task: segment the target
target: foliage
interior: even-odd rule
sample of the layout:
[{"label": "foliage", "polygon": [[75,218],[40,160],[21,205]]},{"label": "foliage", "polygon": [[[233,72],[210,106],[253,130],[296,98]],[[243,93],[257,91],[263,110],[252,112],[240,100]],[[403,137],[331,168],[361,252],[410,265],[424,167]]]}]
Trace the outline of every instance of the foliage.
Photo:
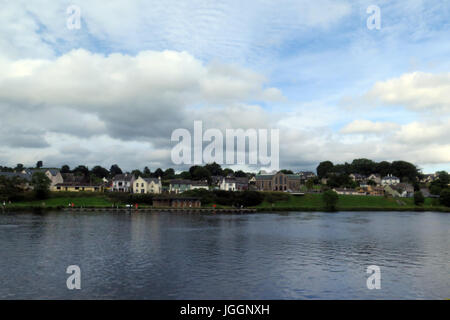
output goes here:
[{"label": "foliage", "polygon": [[319,164],[316,170],[318,175],[319,179],[323,178],[327,176],[329,172],[331,172],[334,166],[332,162],[330,161],[324,161]]},{"label": "foliage", "polygon": [[101,179],[109,176],[109,171],[107,169],[97,165],[91,171],[92,174]]},{"label": "foliage", "polygon": [[48,198],[50,191],[49,189],[51,182],[44,172],[35,172],[32,177],[31,183],[32,185],[37,199],[44,199]]},{"label": "foliage", "polygon": [[423,205],[423,204],[425,200],[425,199],[421,191],[416,191],[414,194],[414,204],[417,205]]},{"label": "foliage", "polygon": [[324,192],[322,196],[325,206],[326,210],[331,211],[335,211],[336,209],[336,205],[339,199],[338,194],[335,192],[331,190],[328,190]]},{"label": "foliage", "polygon": [[113,178],[116,175],[121,174],[123,173],[120,167],[116,164],[115,164],[111,166],[110,170],[110,174]]},{"label": "foliage", "polygon": [[447,207],[450,207],[450,188],[446,188],[441,191],[439,200],[441,204]]}]

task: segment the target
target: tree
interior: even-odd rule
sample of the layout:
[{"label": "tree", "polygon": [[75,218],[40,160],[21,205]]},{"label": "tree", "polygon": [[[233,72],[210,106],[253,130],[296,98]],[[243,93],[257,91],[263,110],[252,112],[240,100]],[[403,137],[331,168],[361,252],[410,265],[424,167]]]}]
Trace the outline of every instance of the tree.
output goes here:
[{"label": "tree", "polygon": [[165,170],[162,177],[167,180],[174,179],[175,177],[175,172],[173,168],[169,168]]},{"label": "tree", "polygon": [[143,178],[149,178],[151,177],[151,173],[150,169],[146,166],[144,169],[143,174]]},{"label": "tree", "polygon": [[285,174],[293,174],[293,171],[291,170],[283,169],[279,171],[282,173]]},{"label": "tree", "polygon": [[37,199],[46,199],[49,195],[49,189],[51,182],[44,172],[35,172],[32,177],[31,183],[32,185]]},{"label": "tree", "polygon": [[354,159],[351,165],[353,172],[365,175],[369,175],[374,172],[375,172],[376,167],[376,163],[371,160],[363,158],[361,159]]},{"label": "tree", "polygon": [[334,166],[332,162],[330,161],[324,161],[319,164],[316,170],[318,175],[319,179],[321,179],[327,176],[328,173],[332,171]]},{"label": "tree", "polygon": [[314,180],[312,179],[308,179],[305,184],[308,191],[312,190],[314,185]]},{"label": "tree", "polygon": [[43,166],[43,161],[39,160],[41,161],[37,161],[36,166],[36,168],[42,168]]},{"label": "tree", "polygon": [[20,164],[17,164],[14,170],[17,172],[19,172],[23,170],[24,168],[23,164],[19,163]]},{"label": "tree", "polygon": [[101,179],[104,178],[108,177],[109,173],[109,171],[107,169],[100,166],[96,166],[91,170],[92,174]]},{"label": "tree", "polygon": [[445,206],[450,207],[450,189],[448,188],[446,188],[441,191],[439,200],[441,204]]},{"label": "tree", "polygon": [[193,172],[191,175],[193,180],[206,180],[210,181],[211,179],[211,175],[209,171],[203,167],[197,167]]},{"label": "tree", "polygon": [[236,171],[234,175],[236,176],[234,177],[247,177],[247,175],[244,171],[240,170],[239,170],[237,171]]},{"label": "tree", "polygon": [[438,178],[442,188],[445,188],[450,182],[450,178],[449,174],[445,171],[441,171],[439,172],[438,173]]},{"label": "tree", "polygon": [[0,176],[0,200],[2,201],[9,200],[13,200],[13,199],[18,197],[18,196],[22,191],[21,187],[19,186],[23,185],[27,182],[18,177],[13,177],[11,178],[3,176]]},{"label": "tree", "polygon": [[61,168],[61,173],[70,173],[71,171],[69,166],[67,165],[63,165]]},{"label": "tree", "polygon": [[73,172],[77,175],[87,177],[89,177],[90,173],[88,167],[87,167],[83,165],[80,165],[74,169]]},{"label": "tree", "polygon": [[142,172],[139,170],[136,169],[131,172],[131,173],[134,177],[135,178],[137,179],[139,176],[142,176]]},{"label": "tree", "polygon": [[229,175],[233,175],[234,173],[234,171],[230,168],[225,168],[224,170],[223,168],[222,175],[222,176],[226,176],[225,177]]},{"label": "tree", "polygon": [[184,171],[179,174],[179,178],[184,179],[191,179],[191,173],[190,175],[189,171]]},{"label": "tree", "polygon": [[414,201],[415,205],[422,205],[424,203],[425,199],[421,191],[416,191],[414,194]]},{"label": "tree", "polygon": [[116,175],[121,174],[123,173],[120,167],[116,164],[115,164],[111,166],[110,170],[110,174],[113,178]]},{"label": "tree", "polygon": [[209,171],[212,176],[221,176],[223,173],[223,171],[220,165],[215,162],[209,164],[206,164],[204,167]]},{"label": "tree", "polygon": [[328,190],[324,192],[322,196],[323,200],[324,201],[326,210],[331,211],[335,211],[336,209],[336,205],[338,201],[338,197],[339,198],[337,193],[331,190]]},{"label": "tree", "polygon": [[382,162],[376,164],[375,168],[375,172],[380,174],[383,177],[388,175],[391,171],[391,165],[390,163],[386,161],[382,161]]},{"label": "tree", "polygon": [[161,177],[161,179],[164,175],[164,171],[160,168],[159,168],[157,169],[156,169],[154,173],[153,172],[152,177],[157,178]]},{"label": "tree", "polygon": [[392,172],[392,174],[398,177],[403,181],[407,181],[412,182],[416,181],[417,178],[419,174],[419,172],[418,168],[414,165],[408,162],[404,161],[394,161],[391,166]]}]

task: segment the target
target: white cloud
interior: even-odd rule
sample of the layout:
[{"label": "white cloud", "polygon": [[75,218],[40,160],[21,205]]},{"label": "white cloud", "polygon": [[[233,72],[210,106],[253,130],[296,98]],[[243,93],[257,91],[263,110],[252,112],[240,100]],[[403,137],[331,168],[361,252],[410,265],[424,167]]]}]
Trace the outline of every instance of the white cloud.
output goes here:
[{"label": "white cloud", "polygon": [[371,90],[366,93],[365,98],[374,103],[380,103],[386,105],[399,106],[403,106],[408,109],[415,111],[428,111],[440,113],[448,115],[450,111],[450,73],[435,74],[420,72],[414,72],[405,74],[399,77],[376,83]]},{"label": "white cloud", "polygon": [[367,133],[380,134],[385,133],[394,129],[398,127],[399,125],[395,123],[387,122],[375,122],[368,120],[354,120],[343,128],[342,128],[340,132],[346,134],[356,134]]}]

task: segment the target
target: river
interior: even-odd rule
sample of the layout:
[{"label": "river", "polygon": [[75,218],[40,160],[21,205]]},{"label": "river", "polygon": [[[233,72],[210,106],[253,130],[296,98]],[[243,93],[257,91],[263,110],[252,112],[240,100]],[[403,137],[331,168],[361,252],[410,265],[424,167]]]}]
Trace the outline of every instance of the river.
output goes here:
[{"label": "river", "polygon": [[[82,213],[52,212],[40,213],[18,212],[0,214],[0,299],[441,299],[450,298],[450,214],[434,212],[346,212],[332,213],[310,212],[268,213],[242,215],[151,213]],[[69,290],[65,282],[69,276],[65,271],[69,265],[79,265],[81,290]],[[371,264],[380,267],[380,289],[369,290],[366,284],[369,275],[366,270]]]}]

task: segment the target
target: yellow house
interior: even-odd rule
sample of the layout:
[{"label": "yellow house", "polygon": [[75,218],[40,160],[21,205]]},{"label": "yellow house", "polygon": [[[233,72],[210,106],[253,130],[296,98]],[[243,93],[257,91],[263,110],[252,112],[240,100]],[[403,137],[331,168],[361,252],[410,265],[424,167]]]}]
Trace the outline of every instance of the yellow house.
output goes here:
[{"label": "yellow house", "polygon": [[151,193],[158,194],[162,193],[162,187],[161,178],[159,177],[158,179],[154,178],[143,178],[139,176],[137,179],[132,182],[132,187],[133,193],[138,193],[142,194]]},{"label": "yellow house", "polygon": [[56,192],[101,192],[105,191],[103,185],[99,184],[80,183],[74,182],[70,182],[72,183],[63,183],[55,184],[57,185],[51,187],[50,190]]}]

